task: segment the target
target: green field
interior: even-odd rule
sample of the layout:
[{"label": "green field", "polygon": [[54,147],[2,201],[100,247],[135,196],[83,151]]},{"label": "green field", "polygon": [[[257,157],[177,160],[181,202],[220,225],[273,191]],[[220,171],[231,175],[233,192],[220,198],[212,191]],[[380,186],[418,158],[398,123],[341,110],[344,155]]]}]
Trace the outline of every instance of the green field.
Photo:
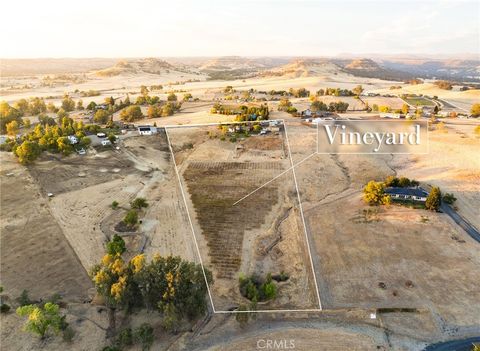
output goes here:
[{"label": "green field", "polygon": [[405,101],[414,106],[433,106],[435,105],[432,101],[422,97],[409,97],[404,99]]}]

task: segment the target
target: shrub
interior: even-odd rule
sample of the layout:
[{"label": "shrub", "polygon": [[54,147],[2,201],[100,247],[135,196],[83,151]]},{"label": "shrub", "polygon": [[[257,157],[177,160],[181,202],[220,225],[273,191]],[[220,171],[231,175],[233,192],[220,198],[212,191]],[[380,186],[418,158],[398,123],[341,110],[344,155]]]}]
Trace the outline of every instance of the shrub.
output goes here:
[{"label": "shrub", "polygon": [[270,274],[268,274],[264,282],[263,280],[257,277],[253,276],[248,277],[240,276],[239,281],[240,291],[243,296],[247,298],[255,304],[258,301],[265,301],[273,299],[277,296],[277,287],[275,283],[274,283]]},{"label": "shrub", "polygon": [[93,101],[92,101],[87,105],[86,109],[92,111],[96,108],[97,104]]},{"label": "shrub", "polygon": [[113,345],[109,345],[111,346],[106,346],[102,348],[102,351],[121,351],[121,349]]},{"label": "shrub", "polygon": [[111,144],[115,144],[115,143],[117,139],[116,135],[112,133],[109,133],[108,137],[108,141],[109,140]]},{"label": "shrub", "polygon": [[178,329],[181,317],[180,316],[177,309],[173,303],[168,303],[168,305],[167,303],[163,309],[164,315],[164,316],[162,324],[166,331],[171,331],[175,333],[176,333]]},{"label": "shrub", "polygon": [[277,288],[274,282],[273,282],[270,274],[267,274],[267,279],[265,283],[261,285],[260,289],[261,293],[261,300],[270,300],[275,298],[277,294]]},{"label": "shrub", "polygon": [[117,201],[113,201],[111,205],[112,210],[113,209],[117,209],[119,204]]},{"label": "shrub", "polygon": [[122,348],[126,346],[130,346],[133,345],[133,336],[132,329],[130,328],[126,328],[120,332],[117,338],[117,343],[120,348]]},{"label": "shrub", "polygon": [[281,271],[280,274],[272,276],[272,279],[279,282],[282,282],[286,281],[290,278],[288,274],[283,271]]},{"label": "shrub", "polygon": [[292,106],[291,106],[287,108],[286,111],[287,113],[294,114],[297,112],[297,108],[296,108]]},{"label": "shrub", "polygon": [[113,237],[107,244],[107,253],[114,256],[123,254],[126,250],[126,247],[125,242],[122,237],[121,237],[115,233]]},{"label": "shrub", "polygon": [[80,139],[80,145],[86,148],[88,148],[89,147],[91,143],[91,139],[88,137],[85,136]]},{"label": "shrub", "polygon": [[62,297],[59,293],[55,293],[47,299],[46,302],[50,302],[55,304],[59,304],[61,302],[62,298]]},{"label": "shrub", "polygon": [[74,335],[75,337],[75,331],[69,326],[64,329],[66,330],[63,330],[62,337],[65,342],[72,342]]},{"label": "shrub", "polygon": [[95,112],[93,119],[96,123],[102,124],[106,124],[110,119],[110,116],[108,112],[102,109],[100,109]]},{"label": "shrub", "polygon": [[131,227],[134,227],[138,222],[138,212],[132,209],[126,215],[123,220],[123,222],[127,225]]},{"label": "shrub", "polygon": [[140,198],[137,198],[133,201],[131,203],[131,208],[134,209],[138,209],[147,208],[148,206],[148,204],[145,198],[144,198],[138,197]]},{"label": "shrub", "polygon": [[21,306],[31,305],[33,303],[30,299],[28,294],[28,290],[24,289],[19,297],[16,299],[17,301],[20,305]]},{"label": "shrub", "polygon": [[173,93],[169,93],[167,97],[167,101],[177,101],[177,96],[172,92]]},{"label": "shrub", "polygon": [[7,304],[4,303],[0,305],[0,313],[8,313],[10,311],[11,307]]},{"label": "shrub", "polygon": [[51,303],[46,303],[42,308],[34,305],[28,305],[17,308],[16,313],[20,316],[27,316],[28,318],[26,323],[24,326],[24,330],[38,335],[43,339],[50,330],[57,334],[61,330],[62,318],[59,312],[59,306]]},{"label": "shrub", "polygon": [[442,201],[443,201],[448,204],[453,204],[457,199],[454,195],[453,193],[447,193],[443,196]]},{"label": "shrub", "polygon": [[149,350],[154,340],[153,329],[149,324],[145,323],[135,330],[133,336],[136,343],[140,343],[142,347],[142,350],[145,351]]},{"label": "shrub", "polygon": [[278,111],[287,111],[289,107],[293,106],[292,105],[288,98],[282,98],[279,103],[278,106]]}]

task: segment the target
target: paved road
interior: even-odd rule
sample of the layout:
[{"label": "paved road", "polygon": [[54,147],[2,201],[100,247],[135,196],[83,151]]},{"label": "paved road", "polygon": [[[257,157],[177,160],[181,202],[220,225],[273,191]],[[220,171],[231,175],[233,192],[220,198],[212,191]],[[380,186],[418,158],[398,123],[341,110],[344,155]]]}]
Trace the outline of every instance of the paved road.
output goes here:
[{"label": "paved road", "polygon": [[476,228],[474,227],[469,223],[447,204],[443,203],[442,202],[441,209],[442,211],[448,215],[461,227],[475,240],[480,243],[480,234]]},{"label": "paved road", "polygon": [[473,343],[480,343],[480,337],[473,337],[468,339],[458,340],[453,340],[445,342],[430,345],[425,348],[424,351],[471,351]]}]

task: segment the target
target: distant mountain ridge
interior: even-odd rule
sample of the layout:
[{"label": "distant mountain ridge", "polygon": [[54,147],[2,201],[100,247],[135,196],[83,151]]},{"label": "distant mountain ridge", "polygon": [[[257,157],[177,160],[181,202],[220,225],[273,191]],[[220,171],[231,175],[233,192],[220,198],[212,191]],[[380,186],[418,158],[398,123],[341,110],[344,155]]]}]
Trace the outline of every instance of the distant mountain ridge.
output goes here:
[{"label": "distant mountain ridge", "polygon": [[208,60],[200,65],[199,69],[204,71],[219,70],[255,70],[268,69],[285,63],[289,60],[283,59],[278,59],[266,57],[256,58],[251,58],[236,56],[225,56],[223,57],[213,58]]},{"label": "distant mountain ridge", "polygon": [[293,78],[302,77],[336,75],[342,71],[341,67],[326,59],[296,59],[286,64],[269,70],[267,70],[259,73],[259,75],[267,77],[272,76],[280,76]]},{"label": "distant mountain ridge", "polygon": [[380,63],[384,66],[389,69],[411,73],[424,78],[438,78],[450,80],[465,80],[480,81],[480,60],[467,60],[449,59],[447,60],[417,60],[413,61],[391,60],[385,60]]},{"label": "distant mountain ridge", "polygon": [[0,59],[0,70],[2,77],[44,74],[75,73],[93,73],[101,77],[107,77],[121,75],[131,75],[143,73],[156,74],[162,74],[169,70],[187,72],[193,71],[208,74],[211,79],[238,79],[244,77],[271,76],[303,77],[308,76],[346,73],[361,77],[376,78],[390,80],[402,81],[414,78],[433,78],[449,80],[460,82],[480,82],[480,60],[472,56],[433,58],[416,55],[396,55],[372,57],[364,56],[345,55],[341,57],[252,57],[232,56],[185,58],[139,58],[117,59],[108,58],[64,59]]}]

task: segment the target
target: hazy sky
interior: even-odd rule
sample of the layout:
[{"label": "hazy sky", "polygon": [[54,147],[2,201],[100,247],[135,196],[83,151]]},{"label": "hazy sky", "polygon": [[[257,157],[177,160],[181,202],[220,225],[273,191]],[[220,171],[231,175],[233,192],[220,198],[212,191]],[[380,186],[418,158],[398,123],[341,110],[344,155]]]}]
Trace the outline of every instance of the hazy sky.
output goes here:
[{"label": "hazy sky", "polygon": [[224,1],[98,0],[66,1],[42,0],[4,0],[0,6],[2,14],[0,22],[1,44],[0,58],[43,57],[128,57],[151,56],[206,56],[229,55],[258,56],[308,56],[335,55],[341,53],[430,53],[480,53],[480,1],[292,1],[244,1]]}]

